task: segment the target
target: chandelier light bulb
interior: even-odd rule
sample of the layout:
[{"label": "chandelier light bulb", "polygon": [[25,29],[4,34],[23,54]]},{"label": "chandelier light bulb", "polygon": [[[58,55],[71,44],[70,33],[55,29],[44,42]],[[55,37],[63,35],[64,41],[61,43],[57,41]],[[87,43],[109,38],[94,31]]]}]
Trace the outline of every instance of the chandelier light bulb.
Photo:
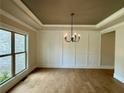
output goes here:
[{"label": "chandelier light bulb", "polygon": [[74,35],[77,35],[77,33],[74,33]]},{"label": "chandelier light bulb", "polygon": [[75,36],[73,33],[72,37],[74,38]]},{"label": "chandelier light bulb", "polygon": [[80,37],[80,34],[78,34],[78,37]]},{"label": "chandelier light bulb", "polygon": [[63,36],[66,37],[67,37],[68,34],[67,33]]}]

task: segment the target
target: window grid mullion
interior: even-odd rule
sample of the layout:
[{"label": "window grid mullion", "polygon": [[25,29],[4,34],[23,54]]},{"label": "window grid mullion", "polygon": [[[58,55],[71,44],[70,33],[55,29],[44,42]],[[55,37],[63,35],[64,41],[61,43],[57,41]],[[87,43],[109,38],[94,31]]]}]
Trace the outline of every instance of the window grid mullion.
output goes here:
[{"label": "window grid mullion", "polygon": [[16,54],[14,55],[26,53],[26,51],[22,52],[13,53]]},{"label": "window grid mullion", "polygon": [[25,68],[27,68],[27,39],[25,34]]},{"label": "window grid mullion", "polygon": [[16,33],[12,32],[11,42],[11,46],[12,56],[12,76],[15,76],[15,34]]},{"label": "window grid mullion", "polygon": [[5,55],[0,55],[0,57],[1,57],[11,56],[13,54],[3,54]]}]

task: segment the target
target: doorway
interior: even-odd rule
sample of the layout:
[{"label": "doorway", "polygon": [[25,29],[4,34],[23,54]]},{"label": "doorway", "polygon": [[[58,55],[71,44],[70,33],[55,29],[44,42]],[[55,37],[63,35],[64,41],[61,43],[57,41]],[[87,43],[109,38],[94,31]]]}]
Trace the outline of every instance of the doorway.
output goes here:
[{"label": "doorway", "polygon": [[101,35],[101,66],[105,68],[111,69],[114,68],[115,56],[115,31],[107,33]]}]

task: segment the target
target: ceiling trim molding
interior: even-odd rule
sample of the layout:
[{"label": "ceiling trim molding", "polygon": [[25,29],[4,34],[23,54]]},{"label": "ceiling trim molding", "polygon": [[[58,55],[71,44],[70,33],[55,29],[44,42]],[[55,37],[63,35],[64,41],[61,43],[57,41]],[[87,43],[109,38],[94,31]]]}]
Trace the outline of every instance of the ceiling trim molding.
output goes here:
[{"label": "ceiling trim molding", "polygon": [[0,14],[10,19],[15,21],[24,26],[34,31],[38,31],[36,29],[22,21],[15,17],[9,13],[2,9],[0,9]]},{"label": "ceiling trim molding", "polygon": [[[60,30],[58,31],[62,30],[66,30],[70,29],[71,25],[62,25],[58,24],[60,25],[43,25],[43,28],[41,29],[46,30]],[[98,28],[97,30],[96,25],[73,25],[74,29],[77,30],[89,30],[87,31],[91,30],[94,31],[98,31]]]},{"label": "ceiling trim molding", "polygon": [[25,30],[21,30],[21,29],[11,25],[4,23],[0,22],[1,26],[0,24],[0,28],[5,28],[5,29],[13,31],[18,33],[19,30],[19,33],[24,34],[28,34],[30,33],[23,31]]},{"label": "ceiling trim molding", "polygon": [[124,16],[124,7],[122,8],[108,17],[102,21],[97,24],[96,27],[99,28],[103,27],[105,25],[118,19],[123,16]]},{"label": "ceiling trim molding", "polygon": [[[45,27],[71,27],[71,25],[56,25],[58,24],[54,25],[52,25],[48,24],[50,25],[45,24],[45,25],[42,26]],[[96,28],[96,25],[72,25],[75,27],[79,27],[90,28],[88,27],[92,28]]]},{"label": "ceiling trim molding", "polygon": [[106,29],[100,32],[102,34],[100,35],[112,32],[116,31],[115,30],[115,29],[111,27],[111,28]]},{"label": "ceiling trim molding", "polygon": [[101,31],[101,34],[103,34],[111,32],[116,31],[116,27],[117,28],[124,25],[124,22],[117,24],[105,29]]},{"label": "ceiling trim molding", "polygon": [[30,16],[31,19],[35,22],[41,26],[43,26],[43,23],[32,13],[24,3],[20,0],[13,0],[14,3],[18,5],[17,6],[21,8],[28,16]]}]

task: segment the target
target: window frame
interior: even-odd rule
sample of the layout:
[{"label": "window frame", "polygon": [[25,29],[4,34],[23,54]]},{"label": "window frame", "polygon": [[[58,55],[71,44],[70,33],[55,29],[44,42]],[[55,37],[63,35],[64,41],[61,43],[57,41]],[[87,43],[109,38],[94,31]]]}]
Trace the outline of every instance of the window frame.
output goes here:
[{"label": "window frame", "polygon": [[[17,32],[12,31],[7,29],[1,28],[0,29],[11,33],[11,53],[7,54],[0,55],[0,58],[8,56],[11,56],[11,72],[12,76],[7,79],[6,80],[1,82],[0,85],[0,86],[6,82],[19,74],[28,68],[28,52],[27,47],[28,45],[27,40],[27,36],[28,35]],[[24,44],[25,42],[25,48],[24,46],[25,50],[22,52],[15,52],[15,34],[23,35],[25,39]],[[25,68],[19,72],[17,74],[16,71],[16,55],[18,55],[19,54],[25,54]]]}]

